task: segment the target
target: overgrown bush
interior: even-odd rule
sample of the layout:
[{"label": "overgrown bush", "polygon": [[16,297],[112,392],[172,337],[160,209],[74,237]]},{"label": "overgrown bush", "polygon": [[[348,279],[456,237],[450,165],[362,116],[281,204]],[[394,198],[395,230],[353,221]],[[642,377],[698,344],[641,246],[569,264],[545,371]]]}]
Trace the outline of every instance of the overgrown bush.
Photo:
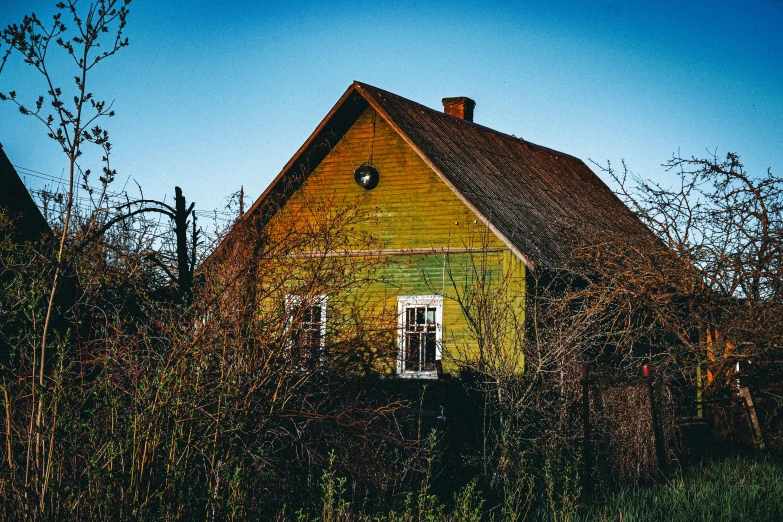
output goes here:
[{"label": "overgrown bush", "polygon": [[[50,342],[58,351],[49,354],[41,386],[37,385],[39,366],[36,358],[51,275],[51,260],[34,248],[5,242],[0,253],[4,283],[2,384],[4,421],[0,489],[3,519],[146,519],[166,518],[253,519],[269,517],[284,504],[306,506],[315,502],[322,469],[329,465],[329,452],[337,456],[337,470],[351,477],[350,485],[355,496],[377,494],[394,498],[407,490],[419,450],[414,418],[408,416],[409,397],[384,388],[375,369],[378,360],[387,360],[392,343],[385,317],[362,315],[362,307],[339,307],[341,296],[364,285],[357,268],[336,259],[320,259],[320,270],[303,270],[284,253],[318,248],[319,242],[332,237],[326,231],[348,226],[354,214],[327,215],[312,229],[294,228],[265,255],[257,256],[257,237],[219,262],[243,270],[206,272],[191,306],[159,297],[157,270],[122,247],[133,229],[96,241],[61,271],[78,283],[70,301],[60,303]],[[347,310],[342,318],[333,312],[323,358],[312,359],[296,333],[304,318],[286,307],[285,295],[329,295],[335,310]],[[36,416],[46,416],[38,428]]]}]

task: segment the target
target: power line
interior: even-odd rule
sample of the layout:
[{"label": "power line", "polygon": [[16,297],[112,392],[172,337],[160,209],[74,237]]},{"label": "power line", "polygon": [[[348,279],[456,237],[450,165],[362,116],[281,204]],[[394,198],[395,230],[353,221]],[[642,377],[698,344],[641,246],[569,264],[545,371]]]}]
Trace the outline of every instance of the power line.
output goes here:
[{"label": "power line", "polygon": [[[24,175],[41,179],[48,181],[54,182],[60,185],[65,185],[66,181],[61,177],[56,177],[56,176],[18,165],[12,165],[17,169],[23,171]],[[89,189],[100,192],[104,191],[103,187],[95,187],[81,182],[78,183],[79,187]],[[106,190],[105,193],[112,196],[119,197],[127,196],[127,192],[115,192]]]},{"label": "power line", "polygon": [[[64,187],[66,181],[61,177],[32,169],[19,165],[13,165],[17,170],[22,171],[22,175],[32,177],[53,183]],[[236,217],[236,212],[224,211],[194,210],[193,213],[196,217],[206,218],[205,217],[226,223],[230,223],[234,221]],[[112,198],[118,198],[124,201],[114,201],[111,203],[118,204],[125,203],[128,199],[128,195],[127,191],[117,192],[105,190],[101,187],[97,187],[78,182],[76,189],[82,189],[93,190],[106,195],[108,201],[110,196]],[[40,189],[29,189],[29,192],[36,195],[40,198],[61,193],[59,190],[51,191]],[[84,204],[93,204],[96,202],[91,198],[74,194],[74,201]],[[38,206],[43,209],[43,203],[37,203]]]}]

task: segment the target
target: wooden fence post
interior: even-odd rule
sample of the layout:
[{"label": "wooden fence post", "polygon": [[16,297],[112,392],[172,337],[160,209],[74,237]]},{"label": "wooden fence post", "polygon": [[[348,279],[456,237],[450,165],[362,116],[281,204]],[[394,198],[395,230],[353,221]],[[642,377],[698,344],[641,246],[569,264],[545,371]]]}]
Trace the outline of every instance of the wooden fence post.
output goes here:
[{"label": "wooden fence post", "polygon": [[749,388],[746,386],[739,389],[739,394],[744,400],[749,419],[753,430],[754,437],[754,441],[759,450],[764,451],[765,449],[765,445],[763,440],[761,428],[750,392]]}]

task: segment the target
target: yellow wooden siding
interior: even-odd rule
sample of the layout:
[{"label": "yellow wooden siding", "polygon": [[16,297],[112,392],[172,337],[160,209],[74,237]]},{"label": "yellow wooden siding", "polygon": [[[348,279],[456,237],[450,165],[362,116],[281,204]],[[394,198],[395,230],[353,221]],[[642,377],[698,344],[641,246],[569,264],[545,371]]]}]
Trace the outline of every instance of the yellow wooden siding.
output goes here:
[{"label": "yellow wooden siding", "polygon": [[[386,253],[366,277],[372,280],[364,296],[371,295],[376,307],[396,310],[397,296],[444,294],[443,332],[445,369],[449,368],[450,351],[459,346],[462,353],[472,345],[467,323],[455,296],[452,279],[461,287],[472,277],[471,265],[483,256],[487,269],[497,281],[511,273],[514,282],[509,286],[518,304],[524,297],[525,266],[481,221],[381,117],[368,108],[311,174],[301,188],[295,192],[285,204],[284,214],[302,220],[318,220],[318,205],[354,208],[363,218],[351,226],[353,249],[366,249],[366,237],[371,236],[380,240],[373,247]],[[378,186],[368,191],[354,183],[354,170],[371,158],[380,178]],[[433,249],[437,254],[404,255],[399,252],[412,249]],[[281,219],[274,218],[268,227],[282,227]]]}]

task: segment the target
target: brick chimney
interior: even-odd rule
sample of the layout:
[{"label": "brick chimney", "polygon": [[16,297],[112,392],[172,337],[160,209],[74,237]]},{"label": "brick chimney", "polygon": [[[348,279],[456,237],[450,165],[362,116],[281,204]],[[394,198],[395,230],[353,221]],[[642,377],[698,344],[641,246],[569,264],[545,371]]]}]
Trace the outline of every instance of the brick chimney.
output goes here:
[{"label": "brick chimney", "polygon": [[476,104],[475,101],[467,97],[455,97],[451,98],[443,98],[442,101],[444,108],[444,112],[449,115],[457,117],[472,122],[474,109]]}]

